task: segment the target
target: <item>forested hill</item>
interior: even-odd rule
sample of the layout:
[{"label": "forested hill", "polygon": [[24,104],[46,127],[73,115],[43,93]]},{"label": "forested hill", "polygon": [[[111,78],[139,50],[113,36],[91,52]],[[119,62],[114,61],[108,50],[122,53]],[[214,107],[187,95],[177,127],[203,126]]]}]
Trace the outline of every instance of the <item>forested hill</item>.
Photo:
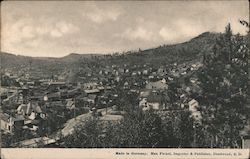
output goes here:
[{"label": "forested hill", "polygon": [[182,43],[171,45],[167,45],[159,46],[159,47],[146,50],[140,50],[135,52],[131,52],[131,51],[124,54],[120,55],[113,61],[111,61],[118,64],[120,63],[129,62],[129,64],[140,63],[149,63],[154,65],[170,63],[177,62],[183,62],[191,60],[199,59],[204,54],[209,54],[215,42],[215,39],[221,34],[215,33],[206,32],[194,38],[189,41]]},{"label": "forested hill", "polygon": [[59,70],[66,67],[78,67],[82,62],[86,63],[90,62],[101,66],[107,63],[116,64],[120,65],[123,64],[137,64],[148,63],[154,65],[170,63],[175,62],[183,62],[189,60],[197,59],[205,53],[209,53],[216,39],[220,35],[217,33],[206,32],[186,42],[178,44],[170,45],[165,45],[150,49],[145,50],[131,51],[126,52],[121,54],[119,53],[110,55],[90,54],[82,54],[72,53],[64,57],[59,58],[41,57],[30,57],[17,55],[17,56],[9,53],[1,52],[0,56],[1,64],[1,68],[14,68],[18,69],[26,67],[41,68],[45,69],[54,68],[55,70]]}]

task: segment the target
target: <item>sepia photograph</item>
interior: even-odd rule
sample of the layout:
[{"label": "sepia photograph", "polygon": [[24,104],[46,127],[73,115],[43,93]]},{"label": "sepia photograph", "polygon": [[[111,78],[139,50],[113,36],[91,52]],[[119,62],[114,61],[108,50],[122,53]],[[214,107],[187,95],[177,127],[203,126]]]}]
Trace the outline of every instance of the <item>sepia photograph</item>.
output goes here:
[{"label": "sepia photograph", "polygon": [[[189,154],[189,158],[200,157],[249,158],[240,154],[241,149],[249,156],[250,142],[250,130],[249,65],[249,4],[248,0],[216,1],[194,1],[190,0],[168,1],[20,1],[1,1],[1,42],[0,65],[1,80],[0,95],[1,159],[56,159],[52,155],[63,155],[67,151],[82,150],[86,156],[82,154],[81,158],[94,158],[104,150],[114,151],[115,158],[137,157],[184,157]],[[39,150],[41,154],[28,153],[16,156],[20,151]],[[184,149],[197,150],[196,152],[177,152]],[[45,149],[52,153],[48,158]],[[218,151],[205,153],[205,150],[216,150]],[[235,150],[235,152],[227,152],[223,150]],[[144,153],[143,148],[150,151]]]}]

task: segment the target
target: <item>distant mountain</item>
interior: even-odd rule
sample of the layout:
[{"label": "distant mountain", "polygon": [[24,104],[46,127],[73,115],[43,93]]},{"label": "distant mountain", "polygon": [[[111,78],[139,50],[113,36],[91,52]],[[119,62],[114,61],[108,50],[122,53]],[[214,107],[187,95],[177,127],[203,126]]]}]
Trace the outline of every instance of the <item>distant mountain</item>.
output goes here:
[{"label": "distant mountain", "polygon": [[18,67],[22,65],[28,65],[29,61],[32,60],[32,57],[23,56],[15,55],[9,53],[3,52],[1,52],[0,55],[0,64],[1,68],[9,68]]},{"label": "distant mountain", "polygon": [[85,58],[90,58],[94,56],[103,56],[100,54],[84,54],[74,53],[70,53],[70,54],[63,57],[61,59],[71,58],[78,57],[76,58],[80,57]]},{"label": "distant mountain", "polygon": [[123,54],[111,55],[89,54],[82,54],[72,53],[66,56],[60,58],[42,57],[31,57],[16,55],[4,52],[0,52],[1,68],[14,68],[17,70],[21,68],[30,67],[34,69],[44,70],[49,72],[54,71],[59,72],[66,69],[72,70],[73,69],[79,69],[79,67],[83,67],[89,70],[92,66],[99,67],[104,67],[108,64],[112,64],[121,65],[125,64],[129,65],[138,64],[149,64],[158,66],[162,64],[177,62],[181,63],[186,61],[198,59],[205,53],[205,54],[209,53],[213,46],[216,38],[221,34],[215,33],[206,32],[186,42],[172,45],[165,45],[150,49],[133,52],[130,51]]},{"label": "distant mountain", "polygon": [[21,64],[25,63],[29,61],[43,61],[43,62],[47,61],[51,62],[52,61],[72,61],[78,60],[84,58],[90,58],[96,56],[103,56],[100,54],[82,54],[72,53],[66,56],[58,58],[54,57],[32,57],[19,55],[15,55],[10,53],[4,52],[0,52],[0,56],[1,64],[2,67],[6,67],[11,66],[11,67],[20,65]]},{"label": "distant mountain", "polygon": [[100,54],[81,54],[75,53],[71,53],[68,55],[60,58],[57,60],[63,61],[69,63],[75,62],[80,60],[83,59],[87,59],[98,56],[104,56]]}]

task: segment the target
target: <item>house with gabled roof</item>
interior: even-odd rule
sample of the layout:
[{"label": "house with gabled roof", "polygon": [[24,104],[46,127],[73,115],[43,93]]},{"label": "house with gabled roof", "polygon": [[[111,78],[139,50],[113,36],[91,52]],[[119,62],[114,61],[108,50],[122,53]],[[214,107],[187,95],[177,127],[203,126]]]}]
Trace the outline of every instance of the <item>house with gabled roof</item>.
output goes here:
[{"label": "house with gabled roof", "polygon": [[156,91],[149,90],[145,90],[141,92],[139,96],[140,96],[140,100],[139,105],[140,108],[145,111],[148,110],[152,109],[153,110],[160,110],[165,109],[165,106],[164,97],[156,92]]},{"label": "house with gabled roof", "polygon": [[157,90],[167,90],[168,89],[168,85],[167,85],[165,80],[161,80],[154,82],[150,82],[146,85],[146,89]]},{"label": "house with gabled roof", "polygon": [[15,117],[11,116],[8,114],[4,113],[0,113],[0,117],[1,121],[0,122],[1,130],[5,131],[6,132],[11,133],[16,129],[21,129],[24,124],[24,117],[19,115],[18,115]]},{"label": "house with gabled roof", "polygon": [[37,102],[30,102],[27,104],[22,104],[18,106],[17,110],[17,114],[25,116],[32,120],[33,120],[39,116],[43,113],[41,108],[38,104]]},{"label": "house with gabled roof", "polygon": [[75,107],[75,103],[73,99],[70,99],[66,101],[67,103],[66,104],[66,108],[69,109],[74,109]]},{"label": "house with gabled roof", "polygon": [[202,118],[201,112],[199,110],[199,104],[197,100],[193,99],[188,102],[189,107],[189,111],[190,111],[192,116],[195,120],[195,122],[201,122]]}]

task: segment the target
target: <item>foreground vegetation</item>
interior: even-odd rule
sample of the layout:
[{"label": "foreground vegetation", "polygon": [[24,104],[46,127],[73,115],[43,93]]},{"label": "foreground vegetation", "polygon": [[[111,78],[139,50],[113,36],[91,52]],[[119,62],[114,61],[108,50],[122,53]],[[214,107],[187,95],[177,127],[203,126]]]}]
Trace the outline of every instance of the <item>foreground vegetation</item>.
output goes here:
[{"label": "foreground vegetation", "polygon": [[249,119],[249,108],[247,99],[248,95],[248,55],[249,49],[247,38],[240,35],[233,35],[230,24],[226,27],[225,33],[216,38],[216,43],[213,45],[212,50],[209,54],[204,54],[203,61],[204,67],[197,72],[202,90],[201,109],[203,118],[201,124],[195,123],[190,115],[189,111],[174,111],[161,113],[152,111],[143,112],[131,103],[127,103],[129,108],[123,120],[115,124],[110,123],[103,126],[98,118],[94,118],[76,129],[75,133],[63,139],[63,146],[66,147],[208,147],[214,147],[227,148],[240,147],[241,143],[240,133],[243,129]]}]

